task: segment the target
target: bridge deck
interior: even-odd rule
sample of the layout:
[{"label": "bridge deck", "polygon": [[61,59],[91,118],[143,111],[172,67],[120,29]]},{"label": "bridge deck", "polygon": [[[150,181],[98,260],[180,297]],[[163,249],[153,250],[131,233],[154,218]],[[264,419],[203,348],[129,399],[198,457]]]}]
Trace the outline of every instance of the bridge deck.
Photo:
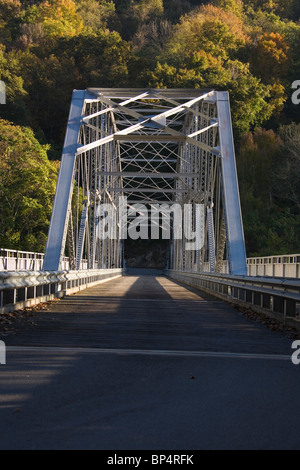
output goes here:
[{"label": "bridge deck", "polygon": [[250,321],[229,305],[186,288],[162,276],[130,275],[110,281],[68,297],[51,305],[48,311],[37,312],[32,318],[32,322],[16,323],[15,334],[0,336],[7,344],[7,364],[0,366],[0,389],[1,421],[5,430],[0,441],[1,449],[175,449],[249,449],[300,448],[299,436],[298,399],[300,391],[299,370],[291,361],[291,339],[280,332],[271,331],[262,324]]},{"label": "bridge deck", "polygon": [[229,305],[210,296],[186,287],[163,276],[131,275],[119,278],[82,291],[74,295],[69,296],[52,305],[48,312],[34,317],[38,325],[22,327],[20,333],[10,340],[13,344],[44,346],[118,348],[199,351],[203,350],[224,352],[251,353],[286,353],[287,343],[285,338],[279,337],[262,325],[250,321]]}]

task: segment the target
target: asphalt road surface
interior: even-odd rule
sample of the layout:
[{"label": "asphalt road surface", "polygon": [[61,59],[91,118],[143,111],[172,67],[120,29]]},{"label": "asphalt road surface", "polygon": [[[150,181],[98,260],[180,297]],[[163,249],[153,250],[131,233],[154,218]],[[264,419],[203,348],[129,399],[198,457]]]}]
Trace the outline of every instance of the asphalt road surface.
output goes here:
[{"label": "asphalt road surface", "polygon": [[300,424],[299,407],[300,385],[300,366],[291,362],[293,336],[286,332],[272,330],[262,323],[251,320],[228,304],[176,283],[163,276],[131,275],[106,282],[51,304],[27,317],[18,316],[4,329],[0,327],[0,339],[6,343],[6,364],[0,365],[0,414],[1,430],[0,449],[30,449],[161,450],[300,449]]}]

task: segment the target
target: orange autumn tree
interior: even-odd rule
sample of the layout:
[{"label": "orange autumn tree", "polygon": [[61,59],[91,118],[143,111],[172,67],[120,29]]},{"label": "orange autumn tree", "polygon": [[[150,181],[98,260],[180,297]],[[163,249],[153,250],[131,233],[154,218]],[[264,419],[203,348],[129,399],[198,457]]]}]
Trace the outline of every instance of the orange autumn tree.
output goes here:
[{"label": "orange autumn tree", "polygon": [[277,80],[284,77],[287,72],[289,64],[289,47],[283,35],[272,32],[270,33],[265,33],[260,37],[256,46],[253,51],[251,60],[252,68],[255,74],[260,77],[265,84],[273,83]]}]

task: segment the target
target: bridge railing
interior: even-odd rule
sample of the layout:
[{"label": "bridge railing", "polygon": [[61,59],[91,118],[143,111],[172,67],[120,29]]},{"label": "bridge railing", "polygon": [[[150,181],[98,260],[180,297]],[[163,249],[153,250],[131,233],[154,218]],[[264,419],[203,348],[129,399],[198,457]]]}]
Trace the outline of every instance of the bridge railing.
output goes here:
[{"label": "bridge railing", "polygon": [[[248,276],[255,277],[257,276],[262,277],[268,276],[269,277],[292,278],[300,278],[300,254],[292,254],[290,255],[278,255],[262,257],[253,257],[247,258],[247,270]],[[222,274],[229,274],[227,261],[224,261],[222,270]],[[209,263],[204,263],[203,270],[209,272]]]},{"label": "bridge railing", "polygon": [[[38,271],[42,270],[43,266],[44,257],[44,253],[16,250],[0,248],[0,271]],[[61,269],[64,270],[69,270],[69,257],[63,257]],[[87,269],[87,260],[83,259],[81,263],[81,269]]]},{"label": "bridge railing", "polygon": [[263,257],[252,258],[248,258],[247,263],[249,276],[268,276],[272,277],[293,278],[300,278],[300,254],[294,254],[290,255],[282,255]]},{"label": "bridge railing", "polygon": [[11,271],[0,272],[0,313],[4,313],[26,308],[44,302],[50,301],[56,298],[61,298],[68,294],[71,294],[100,283],[118,277],[122,275],[122,269],[99,269],[94,270],[62,271],[55,272],[35,271],[9,272]]},{"label": "bridge railing", "polygon": [[[248,275],[252,277],[258,276],[263,277],[268,276],[272,277],[291,278],[296,278],[300,279],[300,254],[292,254],[290,255],[279,255],[263,257],[255,257],[247,258]],[[0,247],[0,271],[37,271],[42,270],[43,267],[44,253],[27,252],[18,250],[2,249]],[[62,263],[61,270],[69,270],[69,259],[64,256]],[[222,270],[222,274],[228,274],[228,265],[227,261],[224,261]],[[88,261],[83,259],[81,263],[81,269],[88,269]],[[203,270],[209,272],[209,263],[204,263]]]},{"label": "bridge railing", "polygon": [[29,252],[17,250],[6,249],[0,248],[0,270],[3,271],[37,270],[41,270],[43,262],[44,255],[43,253]]},{"label": "bridge railing", "polygon": [[166,270],[166,275],[173,279],[212,294],[218,298],[231,302],[231,303],[251,308],[252,310],[266,313],[270,316],[281,320],[294,326],[300,327],[300,281],[295,279],[281,279],[257,277],[237,276],[222,274],[201,274],[190,272],[185,272]]}]

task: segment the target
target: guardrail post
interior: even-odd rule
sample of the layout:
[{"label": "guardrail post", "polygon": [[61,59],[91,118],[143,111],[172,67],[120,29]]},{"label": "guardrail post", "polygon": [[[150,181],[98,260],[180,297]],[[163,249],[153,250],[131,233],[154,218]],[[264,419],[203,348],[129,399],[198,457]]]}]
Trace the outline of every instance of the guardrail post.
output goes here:
[{"label": "guardrail post", "polygon": [[285,309],[284,306],[284,299],[278,296],[274,295],[273,298],[273,311],[276,312],[284,314]]},{"label": "guardrail post", "polygon": [[13,304],[16,303],[16,288],[10,288],[12,289],[7,289],[7,290],[3,292],[3,301],[4,305],[9,303]]},{"label": "guardrail post", "polygon": [[284,299],[284,314],[285,316],[294,317],[296,316],[296,303],[294,300],[290,299]]},{"label": "guardrail post", "polygon": [[270,294],[262,294],[262,307],[268,309],[270,309],[271,305],[271,298]]}]

